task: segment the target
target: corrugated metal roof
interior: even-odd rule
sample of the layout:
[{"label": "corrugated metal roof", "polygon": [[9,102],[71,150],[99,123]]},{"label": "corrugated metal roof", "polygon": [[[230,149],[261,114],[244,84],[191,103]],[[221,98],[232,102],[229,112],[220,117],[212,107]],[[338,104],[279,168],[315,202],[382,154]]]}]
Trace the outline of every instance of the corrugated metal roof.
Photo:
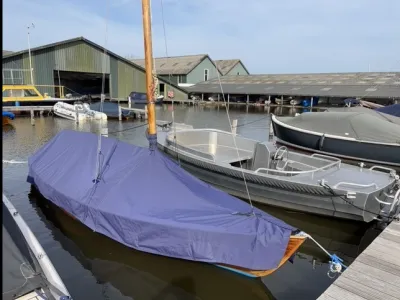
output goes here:
[{"label": "corrugated metal roof", "polygon": [[[287,74],[265,75],[239,75],[225,76],[221,78],[221,83],[225,93],[236,94],[261,94],[303,96],[353,97],[378,98],[400,98],[400,72],[366,72],[364,73],[333,73],[311,74]],[[216,78],[187,88],[188,92],[203,93],[220,93],[220,85],[217,77]]]},{"label": "corrugated metal roof", "polygon": [[[209,56],[206,54],[199,54],[197,55],[189,55],[183,56],[165,57],[155,58],[155,65],[157,74],[164,75],[185,75],[189,73],[206,58]],[[130,61],[143,67],[144,67],[145,63],[144,59],[134,59]]]},{"label": "corrugated metal roof", "polygon": [[214,61],[222,75],[225,75],[236,66],[236,64],[240,63],[241,61],[238,59],[232,59],[228,60],[216,60]]},{"label": "corrugated metal roof", "polygon": [[[81,41],[90,45],[104,52],[105,48],[83,37],[74,38],[62,41],[41,46],[33,48],[31,48],[31,52],[42,50],[58,46],[72,43]],[[121,56],[117,55],[117,54],[106,49],[106,53],[111,56],[132,66],[140,70],[145,72],[145,69],[141,66]],[[10,58],[27,53],[28,53],[28,49],[22,51],[7,53],[9,54],[5,54],[3,49],[3,59]],[[167,83],[177,89],[185,93],[188,92],[184,89],[164,78],[162,78],[162,81]],[[161,75],[163,74],[158,74]]]},{"label": "corrugated metal roof", "polygon": [[13,51],[3,50],[2,51],[2,56],[3,56],[13,53]]}]

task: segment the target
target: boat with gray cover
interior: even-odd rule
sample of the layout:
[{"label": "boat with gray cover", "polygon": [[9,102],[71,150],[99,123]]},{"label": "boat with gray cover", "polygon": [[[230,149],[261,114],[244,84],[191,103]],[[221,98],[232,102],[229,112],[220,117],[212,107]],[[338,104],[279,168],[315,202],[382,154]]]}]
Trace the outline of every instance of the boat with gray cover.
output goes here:
[{"label": "boat with gray cover", "polygon": [[271,121],[273,126],[274,133],[277,138],[277,143],[298,149],[323,154],[332,155],[341,158],[375,164],[385,165],[396,168],[400,168],[400,118],[379,112],[358,107],[340,110],[338,109],[331,109],[326,112],[310,112],[301,114],[294,117],[280,117],[272,115]]},{"label": "boat with gray cover", "polygon": [[13,205],[3,193],[3,247],[3,290],[2,299],[7,300],[37,300],[41,299],[64,300],[72,300],[69,293],[60,277],[46,253],[28,226]]},{"label": "boat with gray cover", "polygon": [[330,156],[316,154],[308,155],[290,151],[284,146],[277,149],[273,143],[267,142],[260,142],[216,129],[197,129],[185,124],[175,124],[168,127],[164,124],[158,124],[165,129],[158,133],[158,147],[180,162],[181,166],[202,180],[238,197],[249,198],[243,178],[246,179],[249,194],[252,201],[295,210],[341,218],[370,222],[375,219],[387,218],[393,216],[399,211],[400,193],[400,180],[395,170],[377,165],[368,169],[341,163],[340,159]]}]

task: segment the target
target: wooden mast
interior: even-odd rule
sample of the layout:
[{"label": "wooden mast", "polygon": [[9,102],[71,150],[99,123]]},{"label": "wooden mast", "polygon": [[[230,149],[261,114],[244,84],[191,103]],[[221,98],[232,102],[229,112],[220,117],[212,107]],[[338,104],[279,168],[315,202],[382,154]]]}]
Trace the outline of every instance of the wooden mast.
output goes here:
[{"label": "wooden mast", "polygon": [[151,15],[150,0],[142,0],[142,12],[143,24],[144,42],[145,60],[146,82],[147,105],[148,111],[148,132],[149,136],[156,136],[155,108],[154,90],[155,90],[153,75],[153,63],[152,44],[151,21]]}]

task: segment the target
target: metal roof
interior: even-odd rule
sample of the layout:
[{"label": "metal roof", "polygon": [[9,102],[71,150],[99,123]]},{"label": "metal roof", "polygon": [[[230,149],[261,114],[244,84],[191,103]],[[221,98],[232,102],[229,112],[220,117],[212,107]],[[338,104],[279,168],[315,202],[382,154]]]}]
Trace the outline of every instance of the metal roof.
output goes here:
[{"label": "metal roof", "polygon": [[[311,74],[285,74],[263,75],[237,75],[225,76],[221,78],[221,82],[224,93],[235,94],[254,94],[277,95],[306,96],[350,97],[381,98],[400,98],[400,72],[366,72],[362,73],[333,73]],[[187,88],[188,92],[203,93],[221,93],[220,84],[217,77],[206,82],[202,82]]]},{"label": "metal roof", "polygon": [[3,50],[2,51],[2,56],[3,56],[13,53],[13,51]]},{"label": "metal roof", "polygon": [[[38,51],[43,50],[57,46],[71,43],[80,41],[88,44],[102,51],[106,50],[106,54],[107,54],[136,68],[144,72],[145,72],[145,68],[115,53],[110,51],[99,45],[83,37],[77,37],[70,39],[61,41],[33,48],[31,48],[31,52],[35,52]],[[16,56],[28,53],[28,49],[20,51],[14,52],[9,51],[10,53],[5,54],[3,49],[3,59],[7,59]],[[187,93],[186,89],[184,89],[164,78],[159,78],[164,82],[181,91]]]},{"label": "metal roof", "polygon": [[249,73],[248,71],[240,59],[232,59],[228,60],[216,60],[214,61],[222,75],[226,75],[228,73],[239,63],[241,63],[245,70]]},{"label": "metal roof", "polygon": [[[164,75],[185,75],[189,73],[198,65],[205,59],[208,58],[212,61],[207,54],[199,54],[197,55],[189,55],[183,56],[165,57],[155,58],[155,66],[157,74]],[[144,67],[145,63],[144,59],[134,59],[130,61],[143,67]]]}]

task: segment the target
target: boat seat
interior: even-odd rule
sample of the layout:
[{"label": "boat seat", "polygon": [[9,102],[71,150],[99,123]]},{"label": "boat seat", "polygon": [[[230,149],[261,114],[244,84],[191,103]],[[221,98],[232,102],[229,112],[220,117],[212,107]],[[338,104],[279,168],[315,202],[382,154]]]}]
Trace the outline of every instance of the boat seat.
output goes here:
[{"label": "boat seat", "polygon": [[251,170],[255,170],[259,168],[270,168],[270,162],[271,162],[276,151],[276,147],[270,142],[258,142],[255,146],[252,159],[253,164]]}]

